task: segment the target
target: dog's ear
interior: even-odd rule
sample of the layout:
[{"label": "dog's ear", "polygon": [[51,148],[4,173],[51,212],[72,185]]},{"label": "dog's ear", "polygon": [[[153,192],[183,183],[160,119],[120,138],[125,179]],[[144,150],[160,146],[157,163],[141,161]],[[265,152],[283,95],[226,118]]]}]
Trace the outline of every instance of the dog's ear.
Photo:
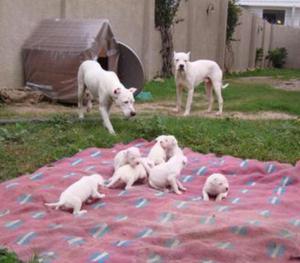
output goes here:
[{"label": "dog's ear", "polygon": [[117,87],[119,88],[115,88],[114,91],[115,96],[116,95],[119,95],[121,92],[121,88]]},{"label": "dog's ear", "polygon": [[156,142],[161,141],[164,137],[164,135],[162,135],[158,136],[155,140]]},{"label": "dog's ear", "polygon": [[173,146],[177,146],[178,144],[177,139],[174,137],[176,136],[170,135],[170,138]]},{"label": "dog's ear", "polygon": [[191,54],[190,50],[187,54],[188,58],[188,61],[190,61],[190,52]]},{"label": "dog's ear", "polygon": [[134,93],[138,90],[136,88],[132,87],[128,89],[131,93]]}]

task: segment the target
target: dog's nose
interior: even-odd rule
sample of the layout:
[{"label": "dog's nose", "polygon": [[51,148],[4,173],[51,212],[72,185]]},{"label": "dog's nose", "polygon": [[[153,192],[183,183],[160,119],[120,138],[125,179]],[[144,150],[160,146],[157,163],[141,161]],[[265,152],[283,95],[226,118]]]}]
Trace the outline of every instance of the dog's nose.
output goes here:
[{"label": "dog's nose", "polygon": [[230,189],[227,187],[224,189],[227,191]]},{"label": "dog's nose", "polygon": [[180,69],[184,69],[184,65],[182,64],[180,64],[179,67]]},{"label": "dog's nose", "polygon": [[131,116],[135,116],[136,114],[136,112],[131,112],[130,114]]}]

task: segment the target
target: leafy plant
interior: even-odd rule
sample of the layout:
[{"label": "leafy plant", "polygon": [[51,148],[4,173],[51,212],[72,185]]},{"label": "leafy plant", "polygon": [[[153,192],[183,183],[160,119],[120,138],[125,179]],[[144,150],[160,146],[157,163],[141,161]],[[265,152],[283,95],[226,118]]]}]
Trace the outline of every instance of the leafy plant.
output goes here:
[{"label": "leafy plant", "polygon": [[282,68],[286,62],[286,60],[288,53],[286,49],[287,48],[281,47],[283,48],[276,48],[268,51],[268,55],[266,56],[266,60],[267,59],[272,63],[273,67],[278,68]]},{"label": "leafy plant", "polygon": [[240,7],[236,4],[236,0],[229,0],[228,4],[227,15],[227,19],[226,38],[226,42],[225,59],[225,63],[224,67],[226,72],[230,72],[231,69],[234,62],[234,54],[233,49],[231,43],[232,41],[236,41],[233,36],[236,28],[239,24],[239,16],[241,15],[241,11]]},{"label": "leafy plant", "polygon": [[7,263],[21,263],[23,262],[19,260],[17,256],[14,252],[10,252],[5,248],[1,248],[0,251],[0,262]]},{"label": "leafy plant", "polygon": [[141,137],[147,139],[151,139],[156,137],[160,135],[165,133],[167,129],[163,118],[159,116],[155,116],[150,119],[137,120],[136,122],[137,126],[137,130]]},{"label": "leafy plant", "polygon": [[240,25],[239,24],[239,16],[241,15],[241,11],[240,7],[236,4],[236,0],[229,0],[228,5],[227,22],[226,39],[226,43],[229,44],[230,44],[230,42],[235,40],[233,37],[235,30],[236,26]]},{"label": "leafy plant", "polygon": [[162,48],[160,52],[162,57],[162,66],[161,73],[163,77],[168,77],[172,75],[172,64],[173,52],[174,48],[173,47],[173,43],[172,26],[179,22],[183,19],[176,19],[176,16],[181,0],[155,0],[155,24],[156,28],[160,31],[161,38]]},{"label": "leafy plant", "polygon": [[18,123],[16,123],[14,132],[9,132],[6,128],[2,127],[0,129],[0,142],[3,141],[7,141],[14,142],[19,141],[20,143],[23,139],[24,141],[24,137],[28,132],[28,130],[24,128],[22,124]]},{"label": "leafy plant", "polygon": [[263,58],[263,52],[264,52],[263,48],[257,48],[256,50],[255,65],[257,65],[257,63],[261,62]]}]

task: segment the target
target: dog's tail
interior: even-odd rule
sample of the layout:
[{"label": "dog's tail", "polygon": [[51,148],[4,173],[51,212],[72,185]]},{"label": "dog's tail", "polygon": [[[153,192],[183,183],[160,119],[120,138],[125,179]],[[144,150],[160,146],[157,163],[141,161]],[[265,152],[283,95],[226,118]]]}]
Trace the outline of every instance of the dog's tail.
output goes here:
[{"label": "dog's tail", "polygon": [[63,205],[64,204],[60,201],[53,203],[45,203],[46,206],[51,207],[56,207],[57,208]]},{"label": "dog's tail", "polygon": [[228,87],[229,85],[229,83],[224,84],[226,85],[222,85],[222,89],[224,89]]},{"label": "dog's tail", "polygon": [[110,187],[114,184],[120,179],[120,176],[116,171],[110,179],[109,178],[109,183],[105,186],[109,188]]},{"label": "dog's tail", "polygon": [[147,158],[142,158],[141,161],[141,163],[144,167],[146,171],[148,176],[150,175],[151,168],[149,164],[148,165],[148,161]]}]

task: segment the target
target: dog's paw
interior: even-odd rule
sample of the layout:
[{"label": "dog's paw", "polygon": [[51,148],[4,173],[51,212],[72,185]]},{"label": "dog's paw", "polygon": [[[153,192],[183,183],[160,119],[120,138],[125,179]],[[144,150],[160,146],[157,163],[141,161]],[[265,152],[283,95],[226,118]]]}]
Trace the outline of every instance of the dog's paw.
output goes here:
[{"label": "dog's paw", "polygon": [[110,130],[109,132],[110,134],[115,136],[116,134],[114,130]]},{"label": "dog's paw", "polygon": [[183,194],[182,193],[181,191],[176,191],[175,193],[179,195]]},{"label": "dog's paw", "polygon": [[180,111],[180,109],[176,107],[175,109],[174,107],[172,111],[176,113],[179,113]]},{"label": "dog's paw", "polygon": [[74,211],[73,213],[76,217],[77,216],[79,215],[79,216],[84,214],[87,213],[87,210],[82,210],[78,211]]},{"label": "dog's paw", "polygon": [[217,113],[216,111],[216,116],[222,116],[222,112],[218,111]]},{"label": "dog's paw", "polygon": [[186,116],[184,117],[189,116],[190,113],[188,112],[184,112],[183,116]]},{"label": "dog's paw", "polygon": [[99,198],[103,198],[107,195],[103,194],[99,194],[98,196]]},{"label": "dog's paw", "polygon": [[183,191],[187,191],[187,188],[185,187],[181,187],[182,192]]},{"label": "dog's paw", "polygon": [[209,197],[205,196],[203,196],[203,201],[209,201]]}]

